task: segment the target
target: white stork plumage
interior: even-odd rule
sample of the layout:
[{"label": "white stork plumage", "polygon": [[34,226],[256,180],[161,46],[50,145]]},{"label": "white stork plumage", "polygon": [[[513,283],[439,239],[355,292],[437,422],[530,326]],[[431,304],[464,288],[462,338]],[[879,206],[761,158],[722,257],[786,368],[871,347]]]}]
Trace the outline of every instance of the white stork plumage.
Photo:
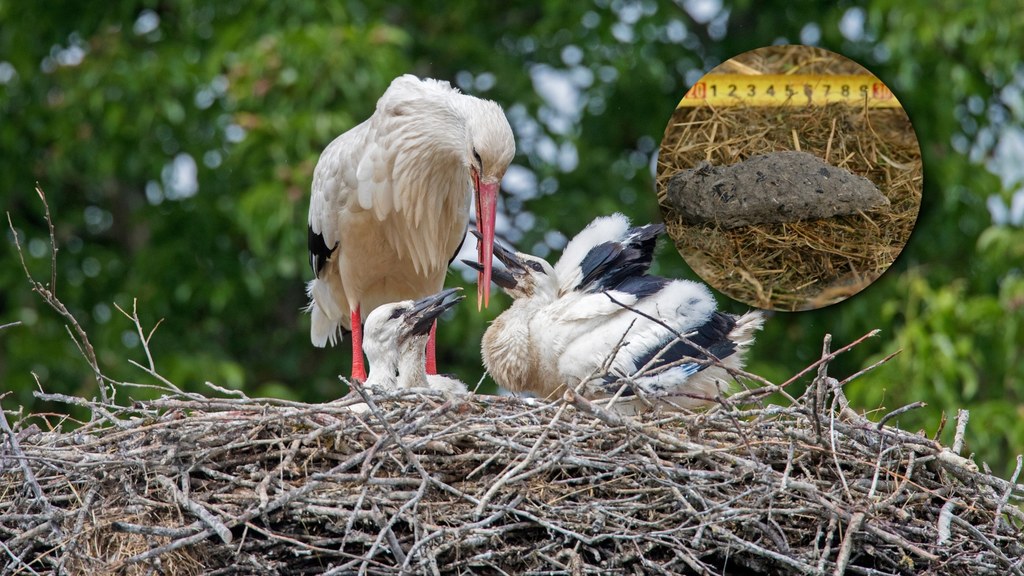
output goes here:
[{"label": "white stork plumage", "polygon": [[381,305],[369,314],[365,322],[365,336],[363,345],[369,365],[369,374],[364,386],[377,391],[426,388],[456,393],[466,393],[466,385],[460,381],[447,375],[427,374],[425,367],[425,344],[436,318],[465,298],[460,295],[454,296],[459,289],[451,288],[415,301],[409,300]]},{"label": "white stork plumage", "polygon": [[[322,153],[314,171],[308,223],[309,260],[316,277],[308,285],[312,343],[319,347],[337,343],[343,330],[352,330],[353,378],[366,379],[361,347],[362,323],[370,312],[384,303],[418,298],[441,290],[448,265],[465,239],[471,202],[475,195],[478,228],[483,233],[478,255],[483,265],[477,302],[488,303],[497,194],[503,176],[515,153],[514,136],[499,104],[462,94],[443,81],[404,75],[395,79],[378,101],[373,116],[336,138]],[[427,354],[428,369],[434,373],[434,332],[430,335]]]},{"label": "white stork plumage", "polygon": [[509,251],[497,243],[494,253],[507,267],[493,272],[493,280],[515,299],[511,307],[496,318],[483,337],[482,353],[485,366],[497,383],[513,392],[526,391],[547,398],[585,381],[582,391],[590,399],[611,398],[620,391],[623,401],[614,406],[621,412],[633,412],[645,405],[638,395],[667,407],[696,407],[706,404],[725,389],[729,370],[741,367],[744,354],[765,319],[759,311],[737,316],[716,311],[715,300],[705,285],[686,280],[673,280],[647,275],[661,224],[631,228],[627,217],[619,214],[595,220],[568,244],[554,267],[538,257]]}]

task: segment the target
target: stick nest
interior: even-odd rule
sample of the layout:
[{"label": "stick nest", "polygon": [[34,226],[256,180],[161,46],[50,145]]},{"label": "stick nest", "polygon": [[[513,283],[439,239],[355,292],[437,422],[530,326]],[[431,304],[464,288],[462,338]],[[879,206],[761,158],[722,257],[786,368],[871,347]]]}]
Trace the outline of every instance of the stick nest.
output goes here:
[{"label": "stick nest", "polygon": [[[682,256],[701,278],[730,297],[756,307],[785,311],[814,309],[839,302],[868,286],[892,265],[909,238],[918,217],[923,180],[920,148],[910,121],[904,109],[859,108],[842,104],[824,106],[773,108],[739,106],[678,108],[667,126],[660,150],[657,171],[658,195],[667,229]],[[710,225],[687,225],[666,199],[668,181],[673,175],[706,161],[717,166],[728,166],[756,155],[788,150],[804,151],[872,181],[890,201],[890,208],[883,212],[781,224],[762,224],[727,230]],[[711,72],[754,74],[774,73],[853,74],[869,73],[856,63],[821,49],[803,46],[767,47],[735,57]]]},{"label": "stick nest", "polygon": [[[685,574],[1021,574],[1024,569],[1024,487],[1012,481],[1000,480],[936,441],[887,424],[915,405],[895,410],[875,422],[849,408],[838,380],[827,376],[828,340],[821,360],[794,377],[813,376],[805,394],[797,398],[769,383],[739,392],[708,411],[627,419],[605,411],[572,392],[554,403],[485,396],[449,397],[412,393],[386,397],[354,396],[324,406],[237,397],[206,397],[165,386],[159,399],[136,402],[131,406],[38,393],[43,400],[70,403],[90,410],[93,419],[70,431],[50,424],[51,415],[4,414],[0,462],[0,573],[189,574]],[[351,410],[356,402],[370,402],[365,412]],[[768,393],[783,403],[767,404]]]}]

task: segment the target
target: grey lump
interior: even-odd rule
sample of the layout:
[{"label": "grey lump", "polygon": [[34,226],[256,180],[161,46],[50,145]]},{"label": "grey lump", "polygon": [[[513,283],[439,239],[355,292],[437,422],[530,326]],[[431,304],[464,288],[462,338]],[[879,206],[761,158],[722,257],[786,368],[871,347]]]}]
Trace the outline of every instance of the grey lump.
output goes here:
[{"label": "grey lump", "polygon": [[703,161],[698,167],[675,174],[669,181],[667,199],[686,224],[716,223],[723,228],[734,228],[745,225],[779,223],[821,219],[887,208],[890,202],[870,180],[841,168],[830,165],[813,155],[796,151],[780,151],[756,156],[729,166],[715,166]]}]

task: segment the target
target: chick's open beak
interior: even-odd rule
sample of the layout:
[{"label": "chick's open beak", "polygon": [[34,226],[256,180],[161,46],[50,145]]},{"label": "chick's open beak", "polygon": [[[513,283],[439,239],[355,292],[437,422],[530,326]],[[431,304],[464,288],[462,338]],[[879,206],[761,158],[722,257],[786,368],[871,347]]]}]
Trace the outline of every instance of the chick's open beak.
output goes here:
[{"label": "chick's open beak", "polygon": [[405,321],[412,324],[411,333],[414,335],[427,335],[437,317],[463,300],[465,296],[461,295],[448,299],[462,289],[457,287],[444,290],[436,294],[415,301],[412,307],[405,315]]}]

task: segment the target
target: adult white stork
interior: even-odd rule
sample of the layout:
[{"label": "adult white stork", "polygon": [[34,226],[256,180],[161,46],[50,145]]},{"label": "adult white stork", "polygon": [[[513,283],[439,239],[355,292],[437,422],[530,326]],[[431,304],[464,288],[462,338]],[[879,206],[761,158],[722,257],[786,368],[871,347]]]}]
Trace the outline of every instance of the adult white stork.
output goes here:
[{"label": "adult white stork", "polygon": [[425,368],[425,344],[437,317],[464,299],[462,295],[452,298],[459,289],[451,288],[415,301],[409,300],[381,305],[369,314],[365,322],[364,350],[370,367],[365,387],[379,391],[384,390],[426,388],[454,393],[466,393],[466,385],[460,381],[446,375],[427,374]]},{"label": "adult white stork", "polygon": [[[465,239],[471,202],[475,195],[478,227],[482,235],[478,256],[483,264],[478,289],[478,304],[488,302],[496,205],[500,182],[515,153],[514,136],[499,104],[462,94],[443,81],[404,75],[395,79],[378,101],[373,116],[338,137],[322,152],[314,172],[308,222],[309,260],[316,277],[308,285],[312,343],[320,348],[337,342],[344,330],[352,330],[352,378],[366,379],[362,353],[362,323],[370,312],[385,303],[418,298],[441,290],[448,265]],[[427,346],[428,371],[436,372],[433,327]]]},{"label": "adult white stork", "polygon": [[619,411],[634,412],[644,405],[639,395],[669,407],[694,407],[706,404],[725,389],[729,370],[741,367],[744,354],[764,320],[759,311],[737,316],[716,311],[716,303],[706,286],[686,280],[673,280],[647,275],[660,225],[631,228],[626,218],[620,214],[596,220],[569,243],[554,268],[540,258],[495,246],[495,254],[506,266],[493,272],[493,280],[515,299],[511,307],[496,318],[483,337],[482,353],[485,365],[495,381],[510,391],[527,391],[546,398],[584,381],[583,394],[591,399],[610,398],[621,390],[624,401],[615,405]]}]

